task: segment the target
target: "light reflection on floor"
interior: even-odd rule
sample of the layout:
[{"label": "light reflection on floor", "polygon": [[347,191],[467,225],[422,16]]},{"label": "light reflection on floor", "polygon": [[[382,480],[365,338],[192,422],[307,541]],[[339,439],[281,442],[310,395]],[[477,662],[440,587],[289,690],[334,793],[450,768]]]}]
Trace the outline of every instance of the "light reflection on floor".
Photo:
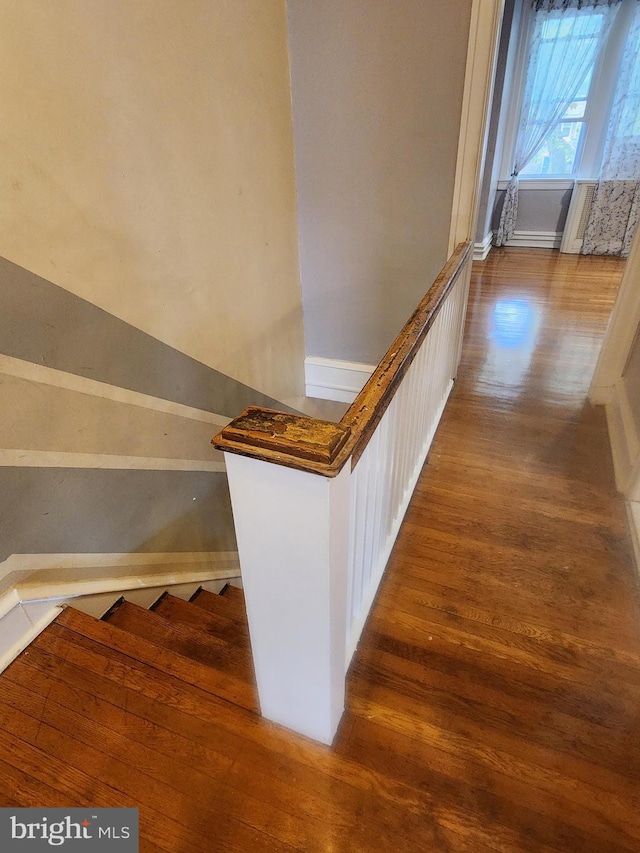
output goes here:
[{"label": "light reflection on floor", "polygon": [[574,256],[543,250],[494,250],[485,263],[474,265],[474,282],[470,296],[467,347],[462,372],[465,387],[475,394],[493,398],[493,405],[504,410],[512,410],[526,400],[537,405],[568,406],[573,410],[581,410],[586,402],[604,331],[603,304],[610,305],[625,264],[621,259]]},{"label": "light reflection on floor", "polygon": [[477,390],[482,391],[483,386],[488,390],[500,385],[502,397],[515,398],[521,393],[536,345],[540,323],[540,307],[524,295],[496,300],[491,309],[486,324],[488,345],[485,359],[476,384]]}]

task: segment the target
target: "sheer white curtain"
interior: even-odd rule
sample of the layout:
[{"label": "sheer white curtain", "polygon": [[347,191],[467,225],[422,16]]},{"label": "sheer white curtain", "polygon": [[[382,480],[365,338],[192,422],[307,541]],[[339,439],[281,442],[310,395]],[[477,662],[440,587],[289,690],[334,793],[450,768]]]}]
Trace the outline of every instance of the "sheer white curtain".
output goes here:
[{"label": "sheer white curtain", "polygon": [[608,127],[601,171],[584,238],[582,250],[583,254],[608,254],[628,256],[638,221],[640,204],[640,2],[636,2],[626,42]]},{"label": "sheer white curtain", "polygon": [[499,246],[505,244],[514,234],[518,206],[518,174],[533,157],[569,107],[594,65],[598,52],[606,37],[619,0],[535,0],[523,98],[517,135],[512,176],[506,192],[495,244]]}]

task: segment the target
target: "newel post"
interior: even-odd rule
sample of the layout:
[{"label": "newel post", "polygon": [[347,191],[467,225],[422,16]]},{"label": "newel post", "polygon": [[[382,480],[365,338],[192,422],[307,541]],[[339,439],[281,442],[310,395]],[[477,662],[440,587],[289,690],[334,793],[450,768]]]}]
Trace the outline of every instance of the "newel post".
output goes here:
[{"label": "newel post", "polygon": [[246,411],[213,440],[225,453],[261,711],[264,717],[324,743],[331,744],[344,710],[347,577],[350,465],[344,465],[337,472],[331,465],[348,438],[349,428],[255,408]]}]

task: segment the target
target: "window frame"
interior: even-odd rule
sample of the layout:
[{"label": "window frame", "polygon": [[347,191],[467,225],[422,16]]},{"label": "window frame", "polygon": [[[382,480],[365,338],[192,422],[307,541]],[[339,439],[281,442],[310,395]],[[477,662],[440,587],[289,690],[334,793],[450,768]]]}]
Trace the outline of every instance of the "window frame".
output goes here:
[{"label": "window frame", "polygon": [[[622,0],[604,48],[596,62],[587,97],[584,117],[578,120],[584,123],[571,174],[518,175],[519,183],[524,189],[567,189],[572,187],[577,180],[592,180],[598,177],[619,68],[636,0]],[[498,189],[505,189],[510,178],[523,99],[531,30],[535,13],[531,0],[518,0],[520,11],[519,24],[514,20],[508,52],[513,63],[510,84],[505,87],[503,102],[504,121],[498,185]]]}]

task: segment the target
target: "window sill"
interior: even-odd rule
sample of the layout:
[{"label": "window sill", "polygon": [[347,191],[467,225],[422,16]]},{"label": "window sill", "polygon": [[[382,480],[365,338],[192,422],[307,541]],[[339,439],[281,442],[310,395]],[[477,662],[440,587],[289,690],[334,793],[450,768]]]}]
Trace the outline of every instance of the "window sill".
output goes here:
[{"label": "window sill", "polygon": [[[521,177],[519,180],[519,190],[567,190],[573,188],[575,182],[573,178],[547,178],[541,179]],[[505,190],[509,184],[509,180],[499,180],[497,186],[497,190]]]}]

